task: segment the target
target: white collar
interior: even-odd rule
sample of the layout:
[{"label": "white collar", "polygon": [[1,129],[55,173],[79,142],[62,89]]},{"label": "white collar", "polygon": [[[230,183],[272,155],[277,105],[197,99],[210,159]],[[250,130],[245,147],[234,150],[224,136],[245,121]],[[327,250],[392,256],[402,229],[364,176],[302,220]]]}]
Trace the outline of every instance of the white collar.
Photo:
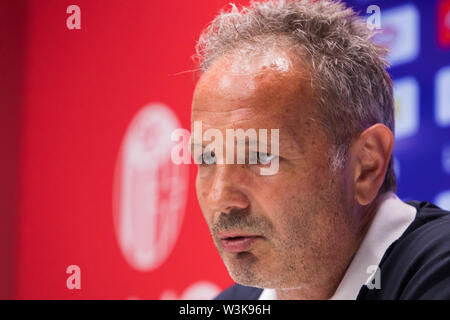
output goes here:
[{"label": "white collar", "polygon": [[264,289],[261,294],[258,300],[277,300],[277,297],[275,289]]},{"label": "white collar", "polygon": [[[355,300],[361,288],[367,281],[372,273],[367,271],[370,266],[378,266],[384,254],[390,245],[402,235],[415,218],[417,212],[416,208],[401,201],[394,192],[387,192],[383,197],[381,204],[360,246],[347,269],[346,272],[331,300]],[[275,289],[264,289],[258,300],[274,300],[277,298]]]}]

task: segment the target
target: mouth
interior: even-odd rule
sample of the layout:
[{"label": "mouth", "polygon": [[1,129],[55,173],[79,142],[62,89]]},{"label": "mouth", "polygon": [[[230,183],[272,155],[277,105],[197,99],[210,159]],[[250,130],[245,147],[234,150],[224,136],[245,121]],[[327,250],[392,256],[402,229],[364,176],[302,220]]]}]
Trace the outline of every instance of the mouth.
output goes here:
[{"label": "mouth", "polygon": [[262,239],[262,236],[233,232],[235,233],[219,233],[220,244],[225,251],[229,253],[234,253],[245,252],[250,250],[254,242],[258,240],[258,239]]}]

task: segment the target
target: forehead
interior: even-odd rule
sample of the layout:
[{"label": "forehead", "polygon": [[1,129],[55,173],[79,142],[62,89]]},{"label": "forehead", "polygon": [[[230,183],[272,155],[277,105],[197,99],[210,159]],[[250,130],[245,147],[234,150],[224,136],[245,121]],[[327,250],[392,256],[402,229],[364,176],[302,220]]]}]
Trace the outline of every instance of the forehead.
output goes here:
[{"label": "forehead", "polygon": [[235,52],[218,58],[201,77],[198,82],[194,94],[192,108],[192,121],[202,120],[206,126],[220,128],[224,127],[283,128],[294,127],[306,119],[313,117],[315,107],[309,72],[306,66],[293,52],[277,48],[273,48],[257,54],[246,54],[246,52]]}]

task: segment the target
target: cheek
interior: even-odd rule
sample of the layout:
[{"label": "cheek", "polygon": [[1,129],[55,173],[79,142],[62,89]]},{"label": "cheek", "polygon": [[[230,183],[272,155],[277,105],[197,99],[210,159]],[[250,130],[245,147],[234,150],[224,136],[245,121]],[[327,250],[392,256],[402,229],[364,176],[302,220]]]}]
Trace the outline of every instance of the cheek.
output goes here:
[{"label": "cheek", "polygon": [[207,223],[209,224],[209,216],[206,203],[208,194],[207,195],[208,186],[206,186],[206,180],[200,178],[198,172],[196,177],[195,184],[195,188],[198,202],[202,213]]},{"label": "cheek", "polygon": [[332,180],[327,173],[327,169],[319,165],[315,165],[313,171],[305,170],[299,170],[286,175],[281,175],[277,178],[270,181],[266,180],[264,184],[259,181],[255,188],[257,195],[262,207],[272,222],[279,236],[285,238],[289,237],[304,238],[314,230],[317,229],[321,219],[321,214],[330,210],[330,203],[333,198]]},{"label": "cheek", "polygon": [[200,201],[198,202],[202,201],[202,198],[204,193],[203,191],[204,189],[203,184],[204,186],[204,181],[199,177],[199,173],[197,173],[195,180],[195,188],[198,200]]},{"label": "cheek", "polygon": [[214,181],[214,170],[210,168],[202,168],[198,167],[197,172],[195,180],[195,186],[198,200],[201,201],[199,200],[205,201],[207,198],[212,186],[212,182]]}]

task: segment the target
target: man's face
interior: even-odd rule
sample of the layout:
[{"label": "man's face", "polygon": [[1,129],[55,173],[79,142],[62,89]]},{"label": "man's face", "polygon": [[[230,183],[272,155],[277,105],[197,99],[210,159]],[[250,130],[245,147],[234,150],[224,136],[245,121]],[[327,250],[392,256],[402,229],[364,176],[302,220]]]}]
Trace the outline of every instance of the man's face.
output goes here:
[{"label": "man's face", "polygon": [[[350,216],[352,194],[348,190],[349,182],[344,171],[332,172],[329,166],[331,146],[323,128],[317,121],[317,107],[312,91],[309,73],[302,63],[287,50],[271,49],[258,56],[229,55],[216,60],[200,79],[195,90],[192,109],[192,121],[202,121],[204,131],[211,128],[220,130],[225,138],[226,129],[269,129],[279,129],[279,169],[275,175],[260,175],[261,164],[199,164],[196,182],[197,197],[216,246],[231,276],[238,283],[258,287],[283,289],[294,288],[309,288],[323,285],[328,281],[335,281],[344,272],[354,248],[352,236],[355,227]],[[223,152],[224,156],[232,146],[226,145]],[[194,141],[208,146],[206,141]],[[271,152],[270,137],[267,150]]]}]

